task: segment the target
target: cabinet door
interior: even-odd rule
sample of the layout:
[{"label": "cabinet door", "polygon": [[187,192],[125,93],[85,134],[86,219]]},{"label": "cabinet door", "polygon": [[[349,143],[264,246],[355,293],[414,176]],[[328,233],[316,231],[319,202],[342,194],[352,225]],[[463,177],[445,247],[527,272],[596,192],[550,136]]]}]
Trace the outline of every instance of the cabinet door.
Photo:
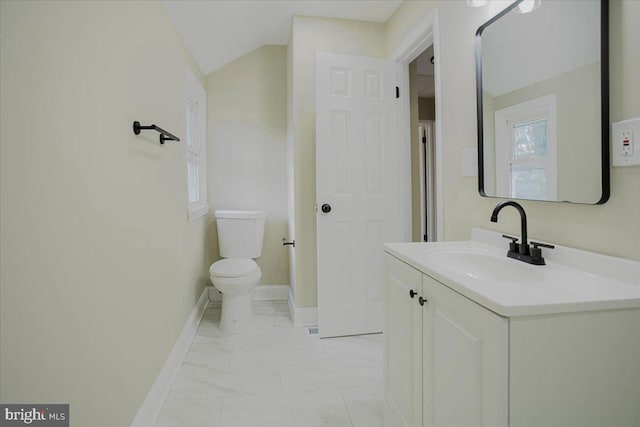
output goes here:
[{"label": "cabinet door", "polygon": [[[421,296],[422,281],[422,273],[386,253],[385,258],[386,273],[385,278],[384,368],[384,380],[385,400],[389,406],[399,426],[408,427],[420,426],[422,421],[422,311],[417,299]],[[410,297],[410,290],[416,293],[414,297]]]},{"label": "cabinet door", "polygon": [[428,276],[423,275],[423,293],[427,301],[423,307],[424,397],[424,427],[508,427],[508,321],[466,298]]}]

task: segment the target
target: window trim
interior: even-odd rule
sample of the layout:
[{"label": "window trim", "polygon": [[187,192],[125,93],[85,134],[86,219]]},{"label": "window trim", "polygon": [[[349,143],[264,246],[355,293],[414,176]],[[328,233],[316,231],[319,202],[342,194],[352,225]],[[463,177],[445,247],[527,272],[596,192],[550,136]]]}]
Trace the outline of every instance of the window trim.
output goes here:
[{"label": "window trim", "polygon": [[[209,207],[207,197],[207,180],[206,145],[207,141],[206,132],[206,91],[190,69],[187,68],[185,74],[185,136],[188,133],[186,129],[188,125],[187,114],[187,106],[193,106],[195,123],[193,131],[194,137],[194,145],[195,149],[191,149],[188,145],[188,141],[185,140],[185,162],[187,213],[187,217],[189,221],[205,216],[209,211]],[[187,165],[189,152],[195,152],[198,156],[198,178],[199,196],[197,201],[189,202],[189,181]]]},{"label": "window trim", "polygon": [[495,135],[496,147],[495,151],[496,161],[496,197],[502,197],[513,198],[511,184],[511,123],[529,121],[547,117],[547,155],[546,159],[547,193],[547,200],[557,200],[558,186],[557,157],[557,141],[556,137],[557,121],[556,94],[551,94],[517,104],[495,111]]}]

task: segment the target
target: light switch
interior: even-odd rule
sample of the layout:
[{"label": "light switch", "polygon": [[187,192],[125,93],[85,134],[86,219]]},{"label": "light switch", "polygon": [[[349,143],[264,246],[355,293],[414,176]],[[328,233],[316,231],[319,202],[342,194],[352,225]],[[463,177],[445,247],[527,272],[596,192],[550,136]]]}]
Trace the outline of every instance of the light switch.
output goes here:
[{"label": "light switch", "polygon": [[627,166],[640,165],[640,117],[619,122],[612,123],[611,149],[612,161],[613,166]]}]

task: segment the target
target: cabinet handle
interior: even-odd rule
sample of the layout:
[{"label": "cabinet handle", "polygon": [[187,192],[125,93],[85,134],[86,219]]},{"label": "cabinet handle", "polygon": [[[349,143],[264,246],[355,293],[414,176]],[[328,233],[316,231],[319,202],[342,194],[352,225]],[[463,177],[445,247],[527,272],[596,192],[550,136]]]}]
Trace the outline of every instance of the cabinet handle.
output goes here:
[{"label": "cabinet handle", "polygon": [[419,298],[419,304],[422,306],[428,301],[422,297],[421,295]]},{"label": "cabinet handle", "polygon": [[410,297],[413,299],[416,294],[417,296],[417,292],[415,292],[412,288],[409,292]]}]

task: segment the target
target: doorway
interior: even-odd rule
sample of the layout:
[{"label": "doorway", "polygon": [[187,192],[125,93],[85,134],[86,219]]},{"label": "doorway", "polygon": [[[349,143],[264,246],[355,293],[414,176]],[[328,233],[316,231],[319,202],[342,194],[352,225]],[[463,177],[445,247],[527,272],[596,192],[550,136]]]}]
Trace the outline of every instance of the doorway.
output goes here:
[{"label": "doorway", "polygon": [[437,241],[436,218],[436,208],[435,185],[436,181],[435,140],[435,88],[434,69],[435,59],[433,45],[431,45],[409,64],[410,113],[411,117],[411,162],[412,170],[411,177],[412,199],[412,241],[417,242]]},{"label": "doorway", "polygon": [[[406,37],[388,57],[396,64],[396,82],[400,99],[396,113],[396,133],[401,141],[404,190],[403,197],[403,236],[406,241],[425,241],[425,233],[428,241],[439,241],[444,239],[442,168],[443,163],[440,86],[438,15],[438,9],[433,9]],[[418,104],[418,62],[426,61],[430,64],[428,72],[424,69],[423,88],[432,91],[432,96],[425,93],[423,97],[431,99],[428,106],[423,106],[423,113],[430,108],[432,113],[431,133],[423,134],[428,140],[431,135],[432,151],[421,152],[419,147],[421,143]],[[424,163],[421,175],[420,163]]]}]

